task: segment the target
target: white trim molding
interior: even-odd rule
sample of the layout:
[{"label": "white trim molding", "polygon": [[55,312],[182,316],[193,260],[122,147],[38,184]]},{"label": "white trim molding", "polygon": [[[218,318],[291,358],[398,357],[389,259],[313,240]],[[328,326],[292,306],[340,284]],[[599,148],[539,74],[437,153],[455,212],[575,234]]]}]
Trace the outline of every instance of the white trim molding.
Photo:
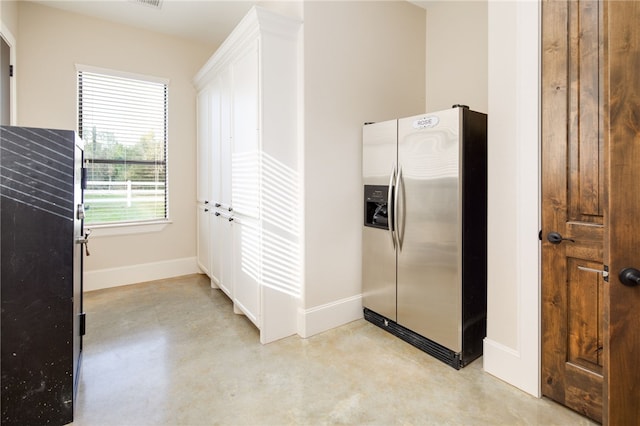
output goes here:
[{"label": "white trim molding", "polygon": [[116,77],[125,78],[167,85],[168,87],[171,83],[169,78],[150,75],[136,73],[113,69],[83,64],[75,63],[76,72],[83,72],[99,74],[103,74]]},{"label": "white trim molding", "polygon": [[[483,344],[483,367],[486,372],[536,397],[540,397],[539,386],[539,380],[532,380],[530,372],[523,370],[528,363],[527,356],[523,357],[520,352],[490,339],[485,337]],[[539,375],[539,368],[533,368],[534,374]]]},{"label": "white trim molding", "polygon": [[322,305],[307,309],[298,308],[298,333],[301,337],[306,338],[311,336],[345,324],[363,318],[362,295],[358,295],[338,300]]},{"label": "white trim molding", "polygon": [[[483,370],[534,396],[541,397],[540,386],[540,269],[538,232],[540,225],[540,125],[539,121],[540,99],[540,2],[520,0],[515,2],[488,2],[489,30],[489,133],[498,137],[493,140],[494,147],[514,146],[507,154],[496,149],[489,157],[489,161],[509,163],[515,165],[501,174],[494,174],[494,178],[514,182],[514,190],[504,202],[511,209],[493,212],[510,225],[509,232],[513,231],[514,235],[495,244],[489,244],[489,257],[498,256],[506,251],[513,253],[511,264],[489,263],[488,278],[488,331],[494,331],[484,341]],[[499,72],[505,68],[516,75],[500,77]],[[500,222],[494,216],[490,222],[493,227]],[[498,190],[489,181],[489,192]],[[511,292],[506,300],[500,291]],[[498,229],[489,228],[489,234]],[[507,110],[503,105],[512,105]],[[505,47],[511,50],[505,54]]]},{"label": "white trim molding", "polygon": [[179,276],[200,273],[195,257],[184,258],[150,263],[98,270],[89,271],[85,271],[83,277],[84,292],[97,290],[162,279],[171,278]]},{"label": "white trim molding", "polygon": [[3,22],[0,22],[0,35],[6,42],[9,46],[10,50],[10,64],[14,66],[14,75],[10,81],[10,115],[9,119],[12,126],[17,125],[17,72],[17,47],[16,40],[14,36]]},{"label": "white trim molding", "polygon": [[92,238],[97,238],[145,233],[159,232],[165,229],[166,226],[172,224],[172,221],[168,220],[158,220],[160,221],[144,222],[120,223],[96,225],[91,225],[89,224],[84,226],[85,230],[89,232]]}]

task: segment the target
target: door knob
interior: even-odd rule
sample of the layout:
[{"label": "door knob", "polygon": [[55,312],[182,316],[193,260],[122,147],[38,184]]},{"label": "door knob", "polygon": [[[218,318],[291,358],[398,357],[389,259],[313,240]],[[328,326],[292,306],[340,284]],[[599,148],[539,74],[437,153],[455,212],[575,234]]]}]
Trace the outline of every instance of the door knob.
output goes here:
[{"label": "door knob", "polygon": [[575,242],[575,240],[568,238],[563,238],[561,234],[557,232],[554,231],[547,234],[547,239],[550,243],[555,244],[559,244],[563,241],[566,241]]},{"label": "door knob", "polygon": [[619,278],[622,284],[626,286],[636,286],[640,284],[640,270],[633,268],[623,268],[619,274]]}]

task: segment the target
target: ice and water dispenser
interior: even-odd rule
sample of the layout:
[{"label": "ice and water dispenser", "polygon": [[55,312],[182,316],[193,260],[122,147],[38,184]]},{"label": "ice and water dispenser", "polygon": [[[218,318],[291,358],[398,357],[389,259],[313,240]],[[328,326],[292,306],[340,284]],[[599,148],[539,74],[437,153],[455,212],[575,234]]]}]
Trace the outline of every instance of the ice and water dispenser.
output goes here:
[{"label": "ice and water dispenser", "polygon": [[389,187],[385,185],[364,185],[364,226],[366,226],[383,229],[389,229],[388,213]]}]

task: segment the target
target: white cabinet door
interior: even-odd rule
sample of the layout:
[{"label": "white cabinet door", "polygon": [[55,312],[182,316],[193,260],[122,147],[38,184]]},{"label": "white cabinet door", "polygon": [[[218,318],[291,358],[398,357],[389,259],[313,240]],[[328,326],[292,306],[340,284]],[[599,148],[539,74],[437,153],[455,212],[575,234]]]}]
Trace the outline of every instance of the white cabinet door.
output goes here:
[{"label": "white cabinet door", "polygon": [[210,108],[210,92],[207,88],[198,93],[197,106],[198,110],[197,123],[197,203],[211,202],[211,177],[210,173],[211,167],[211,131]]},{"label": "white cabinet door", "polygon": [[216,227],[219,233],[219,245],[217,249],[219,252],[219,288],[221,289],[233,300],[234,289],[233,256],[233,242],[234,234],[233,236],[234,223],[230,221],[225,217],[221,216],[215,216]]},{"label": "white cabinet door", "polygon": [[210,155],[209,159],[210,177],[210,189],[211,197],[210,201],[213,203],[220,203],[222,198],[221,191],[222,180],[221,175],[221,164],[222,160],[221,155],[222,142],[221,115],[221,94],[220,79],[216,78],[209,87],[209,110],[208,114],[210,121]]},{"label": "white cabinet door", "polygon": [[242,222],[236,221],[234,224],[234,229],[233,233],[234,239],[234,257],[233,261],[234,269],[234,304],[260,329],[260,298],[261,250],[259,225],[256,220],[247,219],[243,219]]},{"label": "white cabinet door", "polygon": [[233,83],[233,102],[232,125],[233,138],[232,153],[232,196],[234,209],[237,213],[254,218],[259,218],[260,155],[258,120],[259,94],[258,41],[256,40],[232,63]]},{"label": "white cabinet door", "polygon": [[258,122],[259,118],[259,78],[258,43],[256,39],[248,48],[241,52],[231,65],[233,80],[232,103],[232,133],[233,137],[231,165],[232,191],[233,207],[237,220],[234,225],[234,304],[260,329],[261,235],[259,219],[260,208],[259,204],[260,186],[260,151]]},{"label": "white cabinet door", "polygon": [[210,218],[209,209],[207,205],[198,204],[197,209],[197,260],[199,268],[206,274],[210,276],[210,267],[211,259],[210,244],[211,240],[210,225]]},{"label": "white cabinet door", "polygon": [[229,207],[233,205],[231,190],[232,181],[231,176],[232,134],[231,128],[232,112],[232,75],[231,70],[228,66],[220,75],[218,79],[220,87],[220,160],[219,164],[220,186],[220,199],[215,201],[221,203],[224,207]]},{"label": "white cabinet door", "polygon": [[221,257],[223,246],[223,219],[220,218],[213,213],[210,212],[210,270],[209,276],[214,284],[220,288],[222,279],[222,257]]}]

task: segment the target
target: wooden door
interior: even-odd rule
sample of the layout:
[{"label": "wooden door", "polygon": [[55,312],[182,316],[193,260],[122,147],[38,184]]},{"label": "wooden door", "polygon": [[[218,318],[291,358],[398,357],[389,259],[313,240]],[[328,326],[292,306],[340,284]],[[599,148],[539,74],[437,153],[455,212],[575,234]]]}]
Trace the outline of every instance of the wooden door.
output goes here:
[{"label": "wooden door", "polygon": [[[603,271],[604,189],[604,168],[600,84],[599,61],[601,54],[598,31],[600,15],[599,2],[588,1],[547,1],[543,3],[542,107],[542,375],[543,394],[599,422],[602,414],[603,352],[603,278],[596,271]],[[569,240],[553,244],[547,240],[552,231]]]},{"label": "wooden door", "polygon": [[605,113],[609,125],[605,128],[608,144],[606,166],[609,181],[607,227],[605,231],[605,261],[612,273],[609,282],[605,287],[605,300],[604,315],[605,333],[604,350],[605,354],[604,375],[604,423],[612,425],[631,425],[640,423],[640,285],[630,286],[622,285],[619,276],[620,270],[630,267],[640,271],[640,0],[610,2],[605,4],[604,21],[606,46],[604,60],[606,68],[604,85],[607,102]]},{"label": "wooden door", "polygon": [[[618,296],[620,284],[617,278],[618,262],[610,236],[632,238],[634,225],[640,233],[637,216],[627,200],[622,212],[615,204],[629,192],[633,192],[640,181],[637,173],[633,185],[631,172],[617,173],[613,169],[618,162],[626,163],[638,147],[638,108],[628,98],[616,100],[616,96],[638,94],[637,63],[631,63],[633,50],[638,48],[638,2],[606,2],[586,0],[582,1],[544,1],[542,11],[542,343],[542,388],[543,394],[595,420],[613,424],[624,424],[613,421],[612,396],[628,403],[622,411],[637,410],[639,369],[628,365],[639,359],[637,330],[626,327],[633,301],[633,295]],[[623,374],[630,374],[636,382],[618,383]],[[619,108],[627,111],[626,117],[613,119]],[[621,135],[616,149],[613,142],[614,135]],[[615,222],[614,209],[622,217]],[[626,248],[635,243],[626,241]],[[606,277],[609,268],[613,274]]]}]

